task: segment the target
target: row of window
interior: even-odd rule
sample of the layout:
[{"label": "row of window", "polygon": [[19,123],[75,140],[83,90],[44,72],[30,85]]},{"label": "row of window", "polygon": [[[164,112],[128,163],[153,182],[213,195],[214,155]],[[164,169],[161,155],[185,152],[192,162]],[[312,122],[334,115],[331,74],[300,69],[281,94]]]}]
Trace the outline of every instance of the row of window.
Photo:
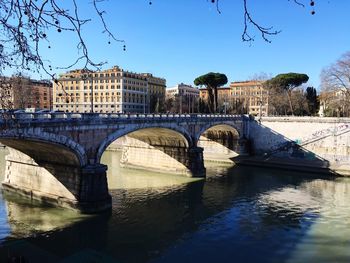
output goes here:
[{"label": "row of window", "polygon": [[[100,103],[107,102],[112,102],[117,103],[115,102],[134,103],[139,103],[141,104],[145,102],[145,99],[141,97],[140,98],[130,97],[126,97],[122,98],[118,97],[95,97],[94,100],[94,102],[98,103],[99,101]],[[79,97],[73,97],[69,98],[56,98],[55,104],[66,104],[77,103],[82,102],[82,99]],[[87,103],[91,102],[91,98],[89,97],[84,97],[84,102]]]},{"label": "row of window", "polygon": [[[100,89],[101,90],[115,89],[119,89],[122,87],[119,85],[110,85],[112,86],[104,85],[99,85],[101,86],[95,85],[94,88],[96,90]],[[138,87],[125,85],[121,88],[123,89],[130,90],[134,91],[147,92],[148,89],[143,87]],[[81,90],[79,86],[71,86],[69,87],[65,87],[64,90],[77,90],[77,91]],[[83,89],[85,90],[89,90],[91,89],[91,85],[89,86],[84,86]],[[149,90],[153,91],[152,89]],[[161,93],[161,91],[158,92]]]},{"label": "row of window", "polygon": [[[142,109],[146,106],[144,105],[108,105],[94,105],[94,108],[103,108],[107,109],[114,108],[133,109]],[[68,109],[69,108],[77,108],[75,109],[84,108],[91,108],[91,106],[89,105],[56,105],[55,108],[57,109],[62,108],[60,109],[64,108]],[[30,108],[30,104],[28,107]]]}]

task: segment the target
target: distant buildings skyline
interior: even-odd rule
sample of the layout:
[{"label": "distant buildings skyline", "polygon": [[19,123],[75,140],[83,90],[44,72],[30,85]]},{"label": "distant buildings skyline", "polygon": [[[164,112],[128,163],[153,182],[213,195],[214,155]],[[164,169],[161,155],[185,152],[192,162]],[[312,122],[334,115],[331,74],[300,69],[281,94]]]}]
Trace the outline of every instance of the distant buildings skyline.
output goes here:
[{"label": "distant buildings skyline", "polygon": [[[203,111],[203,103],[207,98],[207,91],[205,87],[197,87],[190,84],[181,82],[175,86],[167,87],[165,78],[155,76],[150,73],[137,73],[126,70],[118,66],[100,71],[90,71],[78,69],[71,70],[61,74],[57,81],[52,82],[52,86],[46,81],[32,80],[26,77],[5,77],[13,87],[18,86],[23,88],[12,89],[1,93],[2,98],[8,97],[11,102],[12,108],[17,109],[29,108],[34,109],[46,109],[55,111],[89,113],[92,108],[94,113],[140,113],[167,112],[165,99],[179,97],[174,109],[184,113],[194,113]],[[251,80],[243,81],[230,81],[226,86],[218,88],[218,112],[225,113],[249,114],[267,116],[270,112],[268,91],[262,85],[263,81]],[[320,93],[321,108],[319,114],[323,115],[325,110],[340,100],[339,97],[343,96],[341,91],[331,93]],[[331,112],[331,115],[339,114]]]}]

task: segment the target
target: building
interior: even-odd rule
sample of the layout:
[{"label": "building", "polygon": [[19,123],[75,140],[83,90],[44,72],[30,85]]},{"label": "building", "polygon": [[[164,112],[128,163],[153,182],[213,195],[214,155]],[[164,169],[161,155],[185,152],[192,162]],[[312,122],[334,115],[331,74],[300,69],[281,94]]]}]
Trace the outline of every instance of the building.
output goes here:
[{"label": "building", "polygon": [[198,108],[198,104],[199,94],[200,93],[199,89],[183,83],[181,83],[177,85],[172,87],[167,87],[166,92],[166,99],[175,101],[174,106],[172,110],[173,111],[181,113],[192,113],[196,112]]},{"label": "building", "polygon": [[163,105],[165,101],[166,85],[166,80],[163,78],[154,77],[152,74],[148,73],[143,73],[142,75],[147,78],[148,86],[148,97],[147,101],[148,101],[149,108],[148,112],[155,112],[159,111],[159,105]]},{"label": "building", "polygon": [[[226,113],[230,105],[230,103],[229,103],[232,98],[232,92],[230,87],[218,87],[217,90],[217,97],[218,95],[217,102],[218,102],[217,109],[219,112]],[[206,101],[208,100],[208,92],[207,88],[200,88],[199,91],[200,91],[200,95],[199,95],[201,100]]]},{"label": "building", "polygon": [[320,107],[318,112],[319,116],[324,117],[349,117],[350,115],[349,91],[345,88],[338,88],[338,89],[322,91],[321,92],[319,96]]},{"label": "building", "polygon": [[112,68],[97,72],[84,70],[73,70],[61,75],[57,81],[53,83],[53,93],[54,109],[69,112],[75,112],[86,113],[90,112],[107,113],[148,113],[150,109],[150,94],[155,94],[160,95],[165,93],[166,80],[162,78],[158,78],[148,73],[137,73],[126,71],[116,65]]},{"label": "building", "polygon": [[6,77],[1,79],[1,86],[0,90],[1,96],[0,108],[13,109],[26,109],[30,108],[34,110],[47,109],[52,109],[52,89],[51,85],[49,81],[39,81],[30,79],[26,77],[15,76],[13,77]]},{"label": "building", "polygon": [[232,95],[230,103],[236,109],[236,113],[245,114],[249,114],[259,116],[259,115],[264,116],[268,116],[268,90],[264,89],[262,81],[257,81],[253,80],[250,81],[231,82],[230,87]]},{"label": "building", "polygon": [[199,89],[183,83],[182,83],[175,86],[166,88],[166,97],[169,98],[177,96],[180,96],[194,99],[198,99],[199,97]]}]

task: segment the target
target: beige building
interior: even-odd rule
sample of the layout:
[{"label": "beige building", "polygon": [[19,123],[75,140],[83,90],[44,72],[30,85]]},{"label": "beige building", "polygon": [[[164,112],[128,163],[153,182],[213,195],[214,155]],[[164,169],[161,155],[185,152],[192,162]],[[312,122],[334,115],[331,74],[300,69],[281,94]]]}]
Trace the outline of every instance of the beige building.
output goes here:
[{"label": "beige building", "polygon": [[238,112],[239,113],[249,114],[259,116],[261,113],[261,116],[268,116],[268,91],[262,87],[263,81],[242,81],[240,82],[231,82],[230,86],[232,95],[232,102],[231,102]]},{"label": "beige building", "polygon": [[168,98],[178,96],[190,98],[194,99],[198,99],[199,97],[199,93],[200,93],[199,89],[183,83],[182,83],[172,87],[167,87],[166,92],[166,97]]},{"label": "beige building", "polygon": [[332,90],[321,91],[319,98],[320,105],[318,114],[322,117],[349,117],[350,108],[349,99],[349,91],[345,88],[340,88]]},{"label": "beige building", "polygon": [[[217,109],[219,112],[226,113],[229,108],[230,104],[230,101],[232,101],[232,91],[230,87],[218,87],[217,90],[217,103],[218,101]],[[205,101],[209,100],[208,99],[208,92],[207,88],[201,88],[199,89],[200,93],[200,98]]]},{"label": "beige building", "polygon": [[165,100],[166,86],[166,80],[162,78],[154,77],[152,74],[148,73],[142,73],[143,76],[146,77],[148,84],[148,96],[147,100],[148,104],[148,112],[154,112],[156,109],[156,105],[163,105]]},{"label": "beige building", "polygon": [[86,113],[90,112],[101,113],[145,113],[149,112],[150,94],[164,94],[165,90],[165,79],[155,77],[151,74],[147,73],[137,73],[126,71],[115,65],[113,68],[100,71],[73,70],[61,75],[57,82],[53,83],[53,101],[55,110],[61,110],[65,112],[75,112]]},{"label": "beige building", "polygon": [[167,87],[166,92],[166,97],[168,101],[174,101],[174,107],[171,109],[167,109],[174,112],[183,113],[193,113],[197,111],[198,111],[198,109],[199,89],[183,83],[181,83],[177,85],[172,87]]}]

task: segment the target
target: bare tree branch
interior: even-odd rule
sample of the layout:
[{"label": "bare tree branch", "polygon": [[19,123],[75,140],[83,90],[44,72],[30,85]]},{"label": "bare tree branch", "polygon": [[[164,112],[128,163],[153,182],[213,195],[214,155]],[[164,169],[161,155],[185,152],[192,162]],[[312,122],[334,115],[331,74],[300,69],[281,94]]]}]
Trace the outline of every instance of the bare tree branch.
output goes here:
[{"label": "bare tree branch", "polygon": [[[244,22],[243,20],[244,25],[243,32],[241,36],[243,41],[246,42],[250,42],[254,41],[255,37],[250,34],[249,31],[249,25],[252,25],[259,33],[260,31],[261,36],[266,42],[270,43],[272,41],[268,38],[270,37],[278,34],[282,31],[280,30],[274,30],[272,26],[268,27],[263,26],[254,20],[247,6],[247,4],[248,0],[243,0],[244,10]],[[221,0],[211,0],[212,3],[216,5],[217,12],[221,14],[221,11],[219,7],[219,1]],[[302,7],[306,6],[301,2],[297,0],[293,0],[294,3]],[[311,0],[310,5],[312,8],[315,4],[315,2]],[[311,14],[314,14],[315,12],[316,11],[312,10]],[[290,1],[292,0],[287,0]]]},{"label": "bare tree branch", "polygon": [[[0,75],[5,68],[17,68],[39,72],[43,70],[52,77],[55,77],[52,73],[53,65],[41,56],[42,50],[42,46],[45,42],[50,43],[48,34],[47,32],[54,30],[60,33],[64,31],[76,32],[77,42],[76,47],[79,55],[70,65],[63,68],[70,68],[82,62],[84,68],[92,67],[97,69],[106,62],[96,62],[92,60],[89,54],[87,45],[82,35],[82,27],[92,20],[80,18],[78,6],[76,0],[71,0],[73,10],[65,9],[60,1],[54,0],[35,1],[31,0],[0,0]],[[105,12],[98,9],[98,4],[104,0],[92,0],[91,4],[93,10],[98,16],[103,28],[102,33],[107,34],[108,39],[118,42],[125,42],[116,38],[106,25],[103,15]],[[49,44],[48,48],[52,48]]]}]

